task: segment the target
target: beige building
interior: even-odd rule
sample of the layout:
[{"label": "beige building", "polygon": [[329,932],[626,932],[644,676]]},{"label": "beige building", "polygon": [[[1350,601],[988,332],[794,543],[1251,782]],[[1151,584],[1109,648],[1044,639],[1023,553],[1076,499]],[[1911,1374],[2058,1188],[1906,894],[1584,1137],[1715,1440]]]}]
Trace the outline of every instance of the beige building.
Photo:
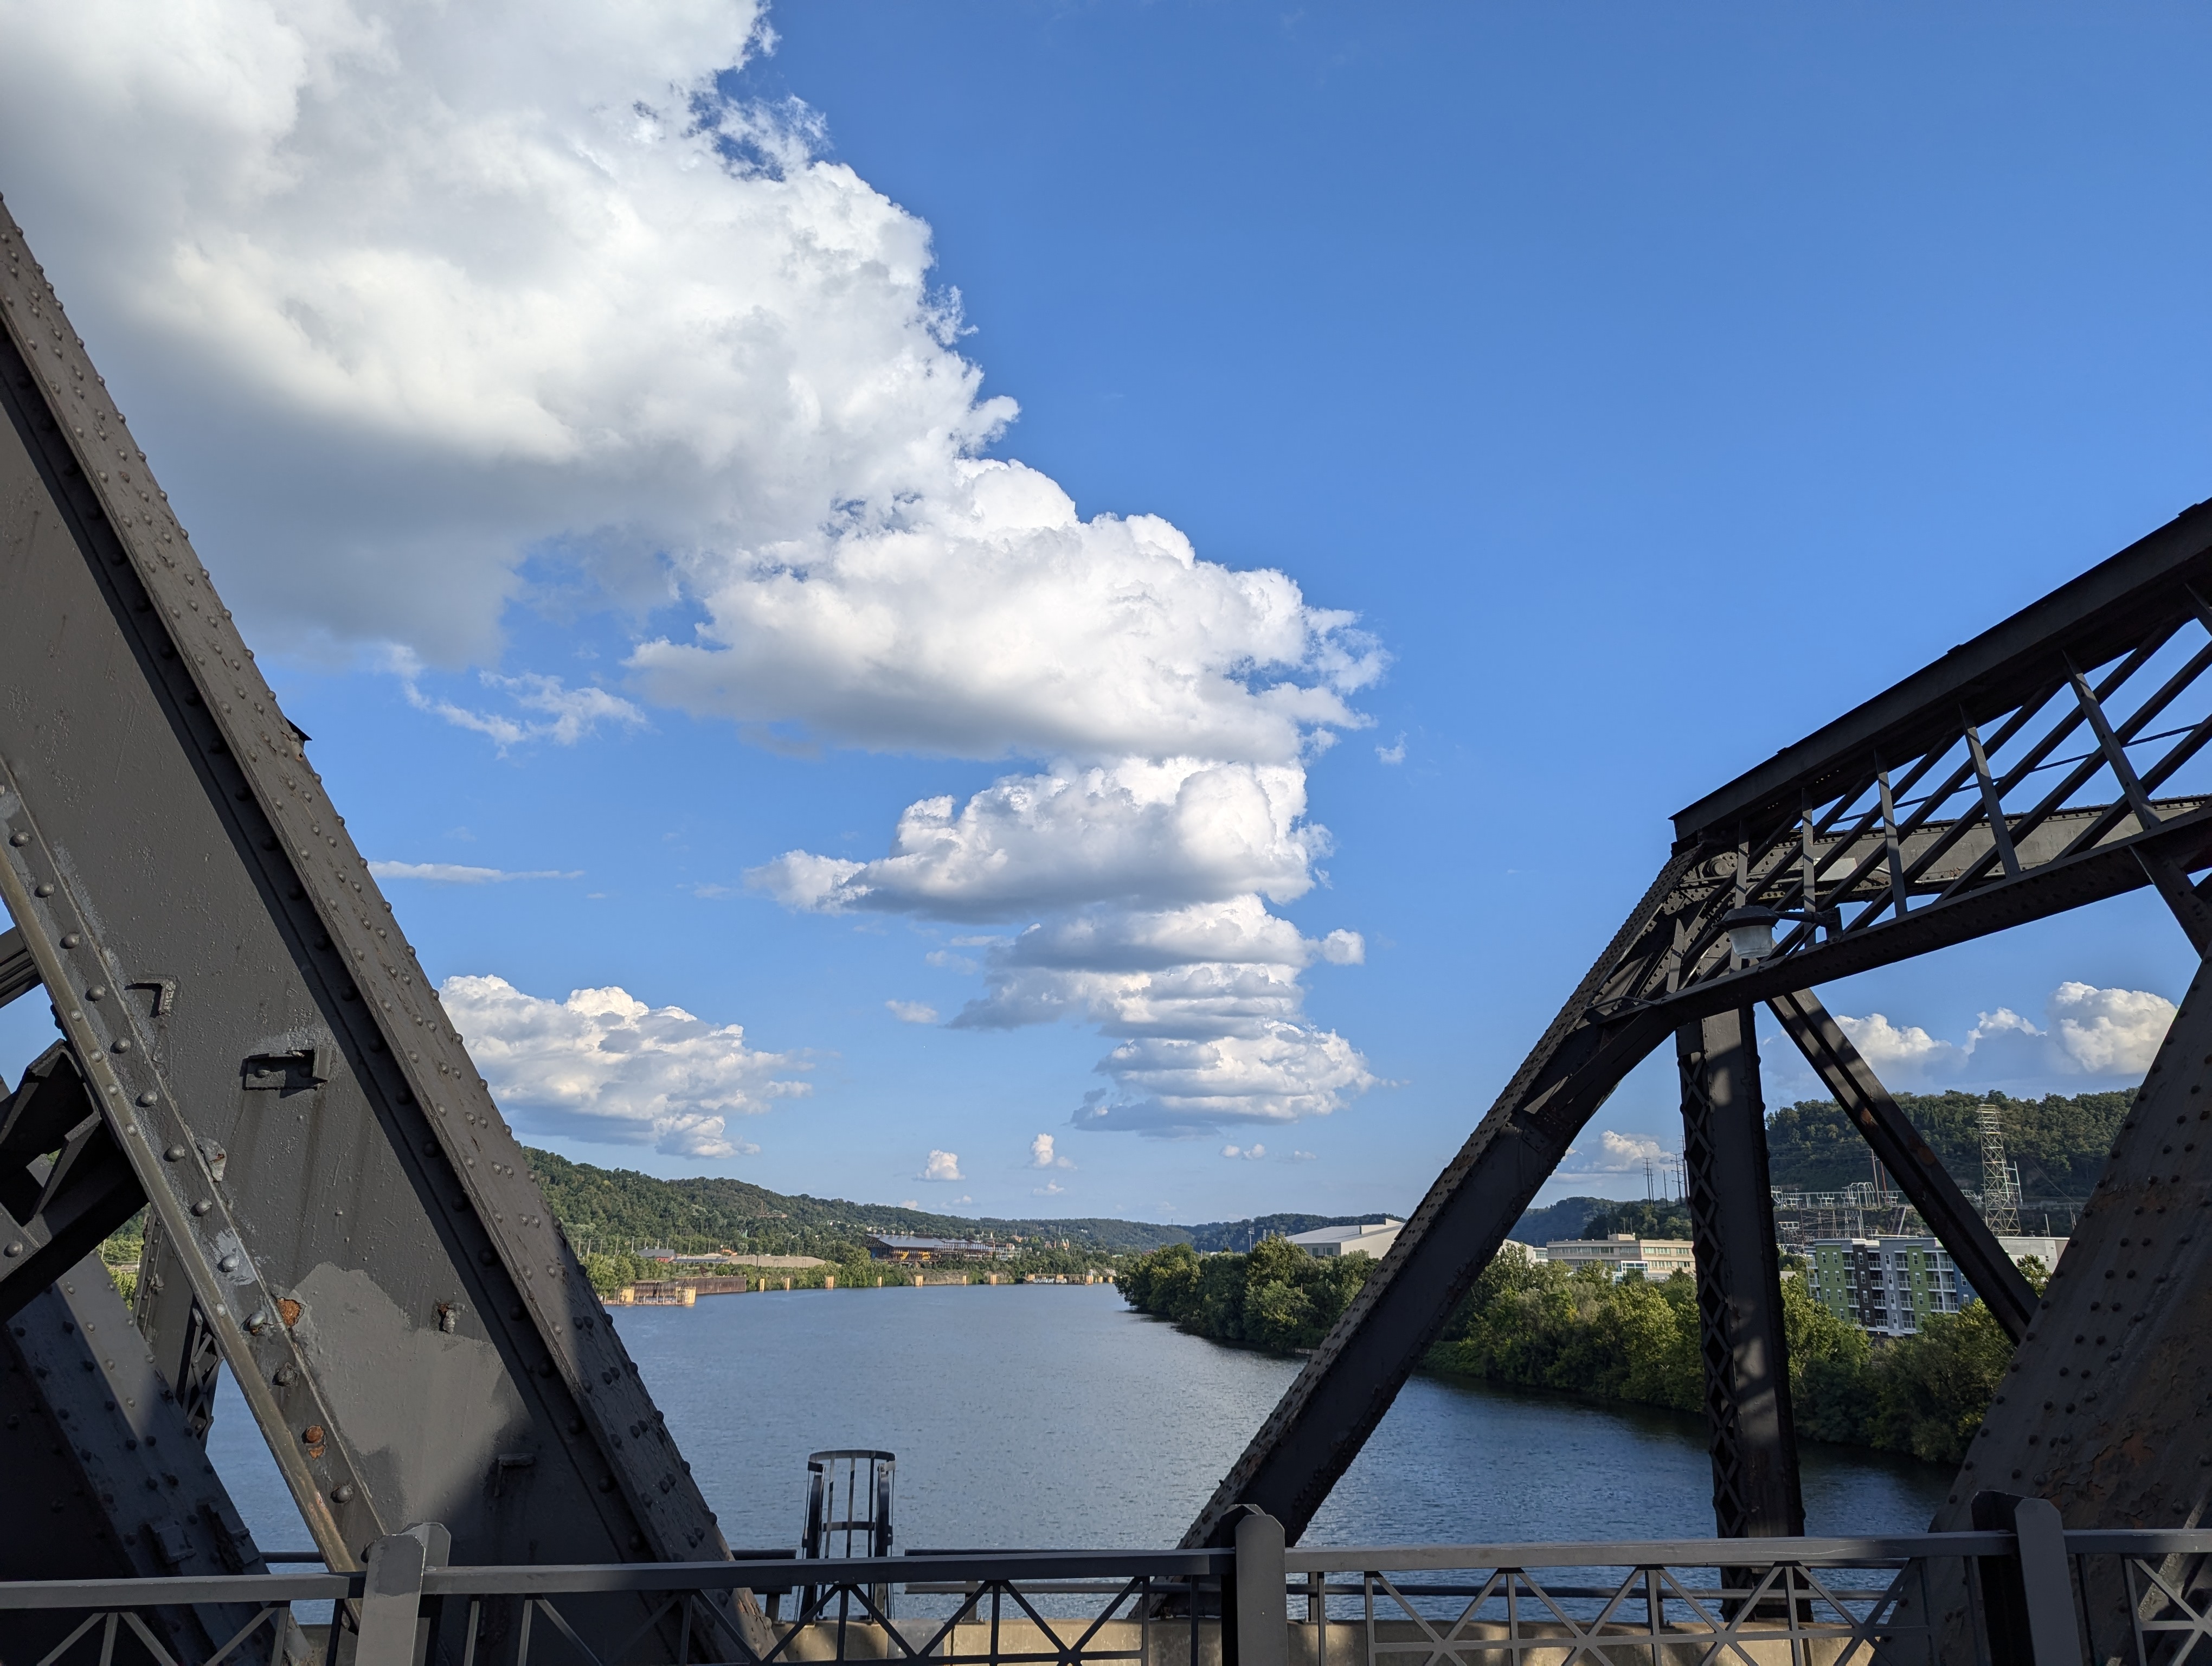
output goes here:
[{"label": "beige building", "polygon": [[1630,1235],[1613,1235],[1603,1239],[1552,1241],[1547,1247],[1545,1259],[1575,1268],[1593,1263],[1607,1267],[1616,1281],[1632,1271],[1652,1280],[1662,1280],[1678,1271],[1695,1275],[1693,1245],[1687,1240],[1646,1239]]}]

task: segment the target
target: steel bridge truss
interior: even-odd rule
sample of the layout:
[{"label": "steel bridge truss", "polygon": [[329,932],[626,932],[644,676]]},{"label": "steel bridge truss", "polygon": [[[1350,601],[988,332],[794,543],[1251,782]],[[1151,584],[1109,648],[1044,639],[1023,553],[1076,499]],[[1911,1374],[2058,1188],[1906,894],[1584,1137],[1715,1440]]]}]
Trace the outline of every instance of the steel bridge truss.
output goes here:
[{"label": "steel bridge truss", "polygon": [[[476,1566],[726,1561],[722,1535],[372,875],[13,221],[0,209],[0,1005],[44,990],[62,1038],[0,1097],[0,1574],[11,1580],[158,1579],[169,1595],[107,1627],[118,1658],[206,1657],[246,1635],[263,1658],[299,1656],[297,1633],[257,1602],[266,1566],[202,1451],[218,1371],[230,1369],[328,1567],[375,1595],[369,1548],[427,1534],[414,1558]],[[2203,505],[1680,813],[1661,872],[1211,1500],[1185,1542],[1208,1547],[1266,1512],[1297,1536],[1576,1134],[1631,1068],[1672,1037],[1680,1070],[1718,1522],[1724,1535],[1788,1537],[1802,1530],[1763,1139],[1755,1010],[1767,1006],[2021,1347],[1946,1517],[1961,1522],[1986,1484],[2048,1493],[2076,1528],[2202,1518],[2212,1462],[2201,1383],[2212,1310],[2202,1209],[2212,1206],[2212,1003],[2193,987],[2047,1292],[2034,1295],[1815,994],[1816,986],[2149,885],[2201,953],[2212,939],[2212,909],[2194,875],[2212,864],[2212,509]],[[778,1640],[741,1578],[710,1581],[674,1613],[647,1578],[601,1584],[609,1599],[572,1623],[589,1648],[758,1659]],[[443,1656],[513,1645],[533,1608],[524,1590],[484,1591],[432,1620]],[[136,1313],[126,1313],[93,1251],[143,1209],[148,1239]],[[1729,931],[1753,910],[1779,929],[1770,953],[1739,955]]]},{"label": "steel bridge truss", "polygon": [[[465,1561],[604,1562],[727,1557],[721,1534],[452,1025],[313,767],[12,219],[0,210],[0,898],[15,926],[0,938],[0,1000],[44,989],[62,1037],[0,1101],[0,1571],[11,1578],[260,1573],[264,1563],[201,1450],[217,1371],[228,1365],[327,1565],[357,1569],[368,1547],[414,1523],[442,1523]],[[733,1587],[672,1619],[631,1598],[604,1605],[586,1640],[606,1648],[642,1625],[667,1659],[683,1639],[730,1657],[769,1640],[757,1602]],[[253,1620],[253,1611],[216,1602],[140,1615],[169,1651],[201,1657]],[[136,1315],[127,1316],[94,1251],[103,1237],[143,1210],[148,1243]],[[492,1643],[521,1621],[512,1602],[477,1617]],[[274,1636],[279,1655],[298,1651],[288,1622]],[[457,1615],[439,1649],[462,1654]]]},{"label": "steel bridge truss", "polygon": [[[1576,1135],[1629,1071],[1673,1037],[1680,1071],[1718,1527],[1726,1535],[1802,1532],[1765,1156],[1753,1014],[1765,1004],[2020,1347],[2014,1371],[2059,1393],[2056,1332],[2160,1358],[2182,1382],[2202,1351],[2202,1232],[2118,1233],[2119,1207],[2179,1212],[2212,1195],[2212,1137],[2159,1145],[2154,1202],[2130,1193],[2155,1183],[2117,1155],[2076,1231],[2060,1278],[2039,1301],[1814,991],[1817,986],[2151,886],[2201,956],[2212,937],[2203,871],[2212,853],[2212,505],[2202,505],[1680,812],[1660,873],[1193,1525],[1186,1543],[1212,1543],[1237,1506],[1257,1505],[1300,1532]],[[2042,1478],[2074,1525],[2127,1524],[2126,1505],[2147,1482],[2065,1469],[2008,1394],[1975,1450],[1983,1479]],[[2073,1396],[2062,1450],[2087,1462],[2136,1414],[2172,1438],[2173,1462],[2152,1465],[2195,1499],[2212,1438],[2144,1394]],[[2191,993],[2142,1097],[2197,1105],[2212,1055]],[[2121,1324],[2075,1274],[2110,1255],[2124,1263],[2097,1273],[2160,1300]],[[1729,931],[1764,910],[1773,947],[1753,959],[1737,953]]]}]

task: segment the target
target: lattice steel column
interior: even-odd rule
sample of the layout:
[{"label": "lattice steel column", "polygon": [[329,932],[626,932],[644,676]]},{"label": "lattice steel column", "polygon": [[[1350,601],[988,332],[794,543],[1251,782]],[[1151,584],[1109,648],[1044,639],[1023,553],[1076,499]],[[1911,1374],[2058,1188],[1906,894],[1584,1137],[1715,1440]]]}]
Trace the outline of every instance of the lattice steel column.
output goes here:
[{"label": "lattice steel column", "polygon": [[1696,1251],[1701,1356],[1710,1430],[1717,1529],[1723,1536],[1790,1536],[1804,1533],[1804,1518],[1797,1467],[1753,1010],[1730,1010],[1680,1029],[1676,1034],[1685,1130],[1685,1163]]}]

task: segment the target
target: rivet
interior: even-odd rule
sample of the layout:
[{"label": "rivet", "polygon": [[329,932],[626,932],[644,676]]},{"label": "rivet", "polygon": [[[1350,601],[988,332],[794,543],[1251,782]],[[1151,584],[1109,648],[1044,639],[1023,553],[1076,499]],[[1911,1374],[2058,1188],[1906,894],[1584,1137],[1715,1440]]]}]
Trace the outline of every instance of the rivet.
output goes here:
[{"label": "rivet", "polygon": [[136,1103],[142,1107],[152,1107],[158,1103],[159,1095],[151,1090],[138,1094]]},{"label": "rivet", "polygon": [[182,1161],[186,1153],[185,1147],[181,1145],[172,1145],[167,1148],[164,1153],[166,1159],[171,1162]]},{"label": "rivet", "polygon": [[250,1333],[258,1335],[267,1327],[270,1322],[268,1315],[265,1310],[257,1310],[249,1317],[246,1322],[246,1327]]},{"label": "rivet", "polygon": [[7,1243],[3,1253],[9,1258],[17,1258],[23,1253],[24,1246],[19,1240]]},{"label": "rivet", "polygon": [[18,830],[10,835],[10,843],[18,848],[28,845],[32,841],[32,836],[27,831]]},{"label": "rivet", "polygon": [[234,1254],[223,1256],[217,1263],[218,1270],[226,1273],[235,1271],[240,1263],[239,1257]]},{"label": "rivet", "polygon": [[55,894],[55,887],[51,882],[40,882],[33,887],[34,895],[40,897],[49,897]]},{"label": "rivet", "polygon": [[73,933],[64,934],[60,940],[60,946],[65,949],[76,949],[82,945],[82,939],[80,934]]},{"label": "rivet", "polygon": [[210,1200],[204,1199],[195,1202],[191,1207],[191,1213],[196,1216],[204,1217],[211,1212],[214,1206]]},{"label": "rivet", "polygon": [[111,1045],[111,1051],[119,1055],[131,1051],[132,1043],[127,1037],[117,1038]]},{"label": "rivet", "polygon": [[354,1498],[356,1490],[350,1483],[345,1483],[334,1489],[331,1496],[335,1502],[341,1504],[348,1503]]},{"label": "rivet", "polygon": [[93,1001],[98,1001],[105,999],[108,992],[105,986],[96,984],[88,988],[86,992],[87,999]]}]

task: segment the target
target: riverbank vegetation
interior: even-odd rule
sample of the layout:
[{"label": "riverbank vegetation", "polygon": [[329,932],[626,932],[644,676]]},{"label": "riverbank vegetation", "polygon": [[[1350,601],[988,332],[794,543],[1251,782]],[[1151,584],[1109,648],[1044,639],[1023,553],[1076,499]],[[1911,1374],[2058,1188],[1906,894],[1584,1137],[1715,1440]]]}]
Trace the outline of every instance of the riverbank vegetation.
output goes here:
[{"label": "riverbank vegetation", "polygon": [[1086,1274],[1098,1274],[1110,1270],[1110,1261],[1084,1252],[1043,1246],[1024,1247],[1012,1257],[994,1261],[917,1267],[872,1260],[862,1249],[849,1248],[844,1255],[809,1266],[762,1267],[744,1264],[690,1263],[677,1265],[622,1251],[592,1251],[579,1257],[595,1292],[606,1296],[628,1285],[743,1275],[757,1286],[764,1279],[781,1289],[787,1279],[792,1290],[821,1290],[834,1278],[838,1289],[875,1288],[879,1279],[887,1286],[910,1284],[918,1272],[931,1283],[981,1282],[994,1274],[1002,1283],[1066,1277],[1080,1283]]},{"label": "riverbank vegetation", "polygon": [[1188,1244],[1175,1244],[1124,1262],[1116,1280],[1130,1304],[1214,1340],[1286,1353],[1316,1347],[1376,1264],[1366,1256],[1313,1258],[1279,1236],[1261,1241],[1249,1254],[1223,1253],[1201,1257]]},{"label": "riverbank vegetation", "polygon": [[[1654,1283],[1632,1276],[1615,1285],[1604,1269],[1531,1262],[1509,1248],[1483,1274],[1422,1363],[1431,1371],[1520,1387],[1696,1412],[1702,1395],[1694,1284],[1686,1274]],[[1814,1301],[1802,1277],[1783,1280],[1795,1420],[1801,1437],[1909,1454],[1929,1462],[1957,1462],[1974,1433],[2011,1354],[2011,1344],[1979,1304],[1958,1316],[1933,1316],[1919,1335],[1877,1344]],[[1120,1286],[1131,1305],[1212,1339],[1287,1353],[1317,1346],[1376,1263],[1360,1256],[1314,1260],[1279,1238],[1243,1255],[1200,1256],[1179,1244],[1134,1258],[1122,1269]]]}]

